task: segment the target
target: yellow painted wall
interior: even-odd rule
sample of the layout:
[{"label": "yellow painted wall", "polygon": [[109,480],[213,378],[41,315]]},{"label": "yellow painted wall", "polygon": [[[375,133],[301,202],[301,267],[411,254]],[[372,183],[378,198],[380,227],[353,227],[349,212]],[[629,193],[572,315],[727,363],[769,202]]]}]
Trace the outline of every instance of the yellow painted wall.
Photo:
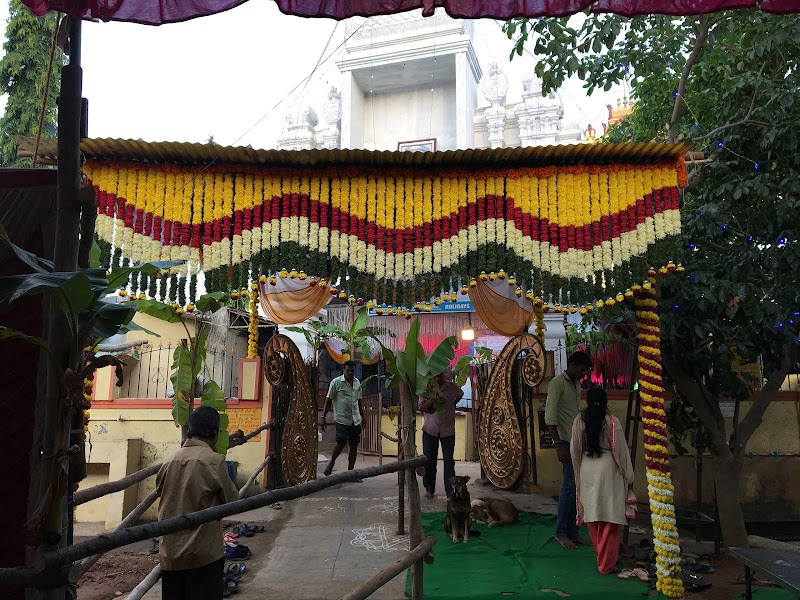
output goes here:
[{"label": "yellow painted wall", "polygon": [[[456,413],[456,440],[453,459],[462,461],[467,460],[474,460],[474,446],[473,421],[471,413]],[[385,413],[382,417],[382,431],[393,437],[397,437],[397,419],[392,420]],[[397,456],[397,443],[382,437],[382,448],[384,456]],[[416,446],[418,453],[422,453],[422,413],[418,413],[416,423]],[[439,458],[442,459],[441,447],[439,453]]]},{"label": "yellow painted wall", "polygon": [[[748,452],[767,455],[745,460],[740,490],[742,503],[776,502],[782,501],[800,502],[800,481],[796,476],[800,468],[800,457],[787,455],[800,455],[800,401],[773,401],[765,413],[763,422],[753,435],[748,445]],[[672,456],[671,463],[676,502],[680,506],[688,506],[695,501],[696,479],[695,458],[694,454],[681,457]],[[550,495],[557,495],[562,484],[561,465],[557,460],[555,449],[540,449],[537,441],[536,452],[538,479],[538,491]],[[635,493],[640,500],[647,498],[646,473],[642,432],[640,423],[636,462]],[[612,393],[608,407],[625,428],[627,410],[627,399],[615,398],[628,392]],[[704,460],[702,497],[705,503],[711,501],[713,488],[711,459],[709,455]],[[741,408],[742,415],[746,413],[752,403],[743,402]],[[776,451],[785,456],[774,457],[771,452]],[[728,418],[726,423],[730,431],[732,419]],[[670,446],[670,454],[675,455],[674,449]],[[538,421],[536,439],[538,440]]]}]

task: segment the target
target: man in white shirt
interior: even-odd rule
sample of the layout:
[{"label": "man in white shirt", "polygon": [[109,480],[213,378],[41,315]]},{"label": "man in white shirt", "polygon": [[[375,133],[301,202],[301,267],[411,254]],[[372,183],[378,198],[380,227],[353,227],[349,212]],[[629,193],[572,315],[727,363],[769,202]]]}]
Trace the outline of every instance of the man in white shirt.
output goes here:
[{"label": "man in white shirt", "polygon": [[343,450],[349,443],[348,470],[354,470],[357,454],[357,449],[360,442],[361,431],[366,425],[363,408],[360,399],[361,395],[360,382],[354,375],[355,371],[355,362],[347,360],[344,364],[343,374],[331,381],[319,426],[322,432],[326,430],[326,417],[332,406],[336,428],[336,444],[329,462],[324,471],[324,476],[330,476],[336,460]]}]

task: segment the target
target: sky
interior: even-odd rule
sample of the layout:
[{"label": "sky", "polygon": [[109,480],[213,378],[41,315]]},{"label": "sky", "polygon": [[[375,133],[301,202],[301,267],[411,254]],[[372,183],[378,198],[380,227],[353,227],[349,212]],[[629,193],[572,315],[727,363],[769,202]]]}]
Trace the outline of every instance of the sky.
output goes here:
[{"label": "sky", "polygon": [[[274,148],[283,128],[285,116],[300,95],[321,114],[326,94],[332,85],[341,89],[341,77],[334,61],[343,51],[344,25],[325,19],[307,19],[282,15],[272,1],[253,0],[227,12],[182,23],[154,27],[135,24],[84,22],[82,46],[83,94],[89,101],[89,136],[160,141],[205,142],[212,134],[217,144]],[[522,72],[533,70],[533,60],[529,55],[508,63],[511,44],[495,21],[481,19],[476,26],[475,48],[485,73],[490,61],[499,61],[509,79],[508,101],[520,101]],[[619,89],[586,97],[580,81],[571,81],[559,92],[565,107],[564,127],[576,122],[584,129],[590,121],[599,132],[607,116],[606,104],[615,104]],[[0,9],[0,21],[5,25],[9,13],[5,1]]]}]

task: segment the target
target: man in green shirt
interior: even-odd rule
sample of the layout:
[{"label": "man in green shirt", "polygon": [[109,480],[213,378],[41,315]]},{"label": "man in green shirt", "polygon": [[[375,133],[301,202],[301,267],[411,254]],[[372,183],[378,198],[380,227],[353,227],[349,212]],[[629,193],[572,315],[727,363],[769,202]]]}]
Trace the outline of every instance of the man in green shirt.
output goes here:
[{"label": "man in green shirt", "polygon": [[574,421],[580,411],[580,382],[587,375],[591,368],[591,358],[584,352],[578,351],[571,354],[568,358],[566,370],[552,380],[549,385],[545,410],[545,421],[555,446],[558,459],[562,464],[563,481],[558,503],[555,539],[566,549],[576,549],[576,543],[590,543],[579,536],[577,522],[575,477],[571,458],[569,442]]},{"label": "man in green shirt", "polygon": [[353,470],[356,462],[358,445],[360,441],[361,433],[366,424],[363,407],[360,401],[361,393],[359,380],[354,376],[355,370],[355,362],[347,360],[344,364],[343,374],[331,381],[319,427],[324,432],[326,428],[326,417],[332,406],[336,428],[336,444],[331,457],[324,471],[324,476],[330,476],[336,460],[347,444],[349,443],[348,470]]}]

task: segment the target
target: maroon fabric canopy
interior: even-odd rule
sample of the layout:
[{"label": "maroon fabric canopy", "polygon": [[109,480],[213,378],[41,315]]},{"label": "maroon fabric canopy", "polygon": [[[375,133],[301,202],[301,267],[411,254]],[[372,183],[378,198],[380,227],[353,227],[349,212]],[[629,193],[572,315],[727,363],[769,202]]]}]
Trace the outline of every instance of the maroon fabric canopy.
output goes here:
[{"label": "maroon fabric canopy", "polygon": [[593,12],[605,12],[628,16],[648,14],[685,15],[703,14],[732,9],[760,7],[764,12],[779,13],[789,13],[800,12],[800,0],[568,0],[276,0],[278,7],[286,14],[308,17],[323,17],[342,19],[353,16],[369,16],[395,13],[422,8],[425,16],[432,15],[436,7],[443,7],[450,16],[457,18],[491,18],[504,20],[514,17],[568,16],[584,10],[589,6]]},{"label": "maroon fabric canopy", "polygon": [[[789,13],[800,12],[800,0],[478,0],[275,0],[281,11],[289,15],[342,19],[354,16],[369,16],[397,13],[422,8],[424,15],[431,16],[436,7],[442,7],[454,18],[492,18],[505,20],[514,17],[568,16],[590,7],[593,12],[606,12],[629,16],[648,14],[689,15],[710,13],[731,9],[760,7],[763,11],[773,13]],[[52,10],[79,16],[107,21],[123,21],[154,25],[183,21],[228,10],[247,0],[22,0],[33,13],[40,16]]]},{"label": "maroon fabric canopy", "polygon": [[21,0],[34,14],[40,17],[50,11],[57,11],[80,17],[112,21],[132,22],[150,25],[158,25],[184,21],[203,16],[223,12],[244,3],[247,0]]}]

